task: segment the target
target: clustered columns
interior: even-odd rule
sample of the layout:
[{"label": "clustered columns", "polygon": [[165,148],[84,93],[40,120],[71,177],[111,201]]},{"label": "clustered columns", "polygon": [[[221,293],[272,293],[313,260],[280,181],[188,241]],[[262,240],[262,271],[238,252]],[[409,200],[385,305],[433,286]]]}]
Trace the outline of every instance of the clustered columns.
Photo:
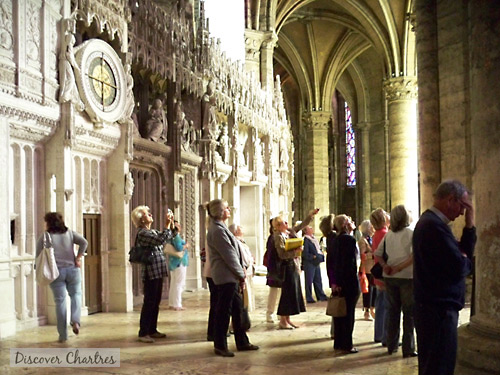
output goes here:
[{"label": "clustered columns", "polygon": [[388,148],[390,164],[389,168],[390,182],[390,203],[391,208],[399,204],[403,204],[412,211],[414,218],[419,212],[417,145],[417,80],[413,77],[398,77],[387,80],[384,84],[388,108],[387,113],[389,126],[388,130],[389,144]]},{"label": "clustered columns", "polygon": [[362,218],[368,218],[371,212],[370,199],[371,192],[370,185],[370,161],[369,157],[370,153],[369,134],[371,123],[365,122],[361,122],[356,125],[355,129],[361,136],[361,144],[359,156],[359,163],[356,164],[360,166],[360,177],[358,181],[362,190],[360,195],[361,203],[361,210]]},{"label": "clustered columns", "polygon": [[500,53],[498,47],[500,40],[498,32],[500,9],[497,2],[492,0],[486,1],[469,1],[469,38],[471,64],[469,73],[470,83],[471,138],[473,154],[473,196],[476,212],[477,241],[475,251],[475,289],[473,298],[474,314],[471,318],[470,324],[460,327],[458,334],[458,366],[456,374],[500,374],[500,281],[499,274],[500,244],[500,219],[498,211],[500,203],[498,166],[500,162],[500,139],[497,130],[493,130],[500,121],[500,110],[498,104],[498,99],[500,68]]},{"label": "clustered columns", "polygon": [[305,141],[306,145],[303,165],[306,167],[308,196],[306,197],[306,203],[302,206],[305,208],[304,215],[314,208],[320,208],[320,213],[315,217],[313,225],[315,232],[319,232],[319,217],[329,214],[329,184],[328,161],[328,123],[331,117],[331,113],[323,111],[314,111],[306,114],[304,119],[306,132],[306,137]]},{"label": "clustered columns", "polygon": [[262,88],[274,89],[273,59],[274,48],[278,40],[277,34],[273,31],[263,32],[249,29],[245,29],[245,47],[246,51],[245,68],[248,72],[253,72],[257,78],[261,83]]},{"label": "clustered columns", "polygon": [[263,88],[273,88],[274,84],[273,63],[273,57],[274,49],[277,43],[278,38],[275,32],[266,33],[262,44],[260,56],[261,60],[261,83]]}]

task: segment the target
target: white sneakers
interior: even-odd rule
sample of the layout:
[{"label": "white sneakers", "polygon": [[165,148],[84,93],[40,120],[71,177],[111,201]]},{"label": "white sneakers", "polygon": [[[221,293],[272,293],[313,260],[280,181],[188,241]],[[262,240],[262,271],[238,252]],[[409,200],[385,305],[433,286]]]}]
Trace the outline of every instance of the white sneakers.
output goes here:
[{"label": "white sneakers", "polygon": [[275,322],[274,317],[275,316],[271,313],[266,313],[266,321],[269,323],[273,323]]}]

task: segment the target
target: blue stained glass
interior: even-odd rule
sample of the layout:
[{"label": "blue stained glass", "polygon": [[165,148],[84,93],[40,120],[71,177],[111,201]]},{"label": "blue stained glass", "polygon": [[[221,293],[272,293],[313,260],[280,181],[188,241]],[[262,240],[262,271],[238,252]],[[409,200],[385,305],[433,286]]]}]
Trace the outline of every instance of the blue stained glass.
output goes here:
[{"label": "blue stained glass", "polygon": [[356,152],[355,135],[354,130],[352,124],[351,112],[349,107],[347,103],[345,103],[345,112],[346,134],[346,147],[347,181],[347,187],[356,187]]}]

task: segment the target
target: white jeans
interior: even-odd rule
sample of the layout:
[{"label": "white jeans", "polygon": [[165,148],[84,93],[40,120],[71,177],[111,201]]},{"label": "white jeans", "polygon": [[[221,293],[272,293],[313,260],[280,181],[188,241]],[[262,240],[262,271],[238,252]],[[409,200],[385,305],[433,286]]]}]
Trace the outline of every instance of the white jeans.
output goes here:
[{"label": "white jeans", "polygon": [[185,287],[186,271],[186,267],[181,265],[170,272],[170,276],[169,301],[169,306],[174,307],[182,307],[182,293]]}]

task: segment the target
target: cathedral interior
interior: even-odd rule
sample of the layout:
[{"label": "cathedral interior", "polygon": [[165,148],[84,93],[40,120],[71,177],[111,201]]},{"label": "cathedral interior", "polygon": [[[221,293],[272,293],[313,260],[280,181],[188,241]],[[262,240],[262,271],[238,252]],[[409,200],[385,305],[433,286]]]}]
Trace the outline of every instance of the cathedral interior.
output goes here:
[{"label": "cathedral interior", "polygon": [[[301,220],[313,208],[321,208],[314,229],[319,235],[318,218],[329,213],[350,215],[359,225],[378,206],[388,210],[401,203],[411,210],[414,220],[433,203],[433,192],[441,181],[454,177],[472,189],[477,232],[470,321],[460,327],[457,372],[464,374],[500,374],[500,281],[496,278],[496,258],[500,258],[500,198],[492,192],[500,180],[500,104],[500,8],[495,0],[107,0],[0,0],[0,126],[1,196],[0,239],[0,348],[4,349],[8,341],[55,323],[54,303],[48,288],[36,284],[34,272],[36,239],[44,232],[44,212],[62,212],[68,227],[85,235],[90,244],[83,265],[83,316],[93,317],[135,312],[142,301],[140,269],[128,262],[128,253],[136,233],[129,215],[137,205],[149,205],[159,229],[169,208],[183,227],[190,246],[187,289],[201,292],[205,286],[200,255],[205,247],[206,213],[202,204],[216,198],[226,199],[232,211],[231,221],[241,225],[258,266],[262,265],[270,219],[281,214],[291,223]],[[463,226],[463,219],[456,219],[452,230],[458,236]]]}]

